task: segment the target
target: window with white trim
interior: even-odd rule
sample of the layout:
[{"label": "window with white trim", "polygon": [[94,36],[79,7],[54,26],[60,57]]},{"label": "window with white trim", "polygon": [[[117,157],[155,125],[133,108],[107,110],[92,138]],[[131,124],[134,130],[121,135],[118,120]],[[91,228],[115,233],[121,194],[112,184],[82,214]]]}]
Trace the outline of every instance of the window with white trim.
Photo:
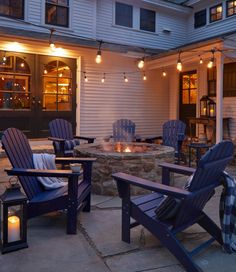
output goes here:
[{"label": "window with white trim", "polygon": [[228,17],[232,16],[236,14],[236,2],[235,0],[233,1],[227,1],[226,4],[226,16]]},{"label": "window with white trim", "polygon": [[69,0],[46,0],[45,5],[45,23],[51,25],[66,27],[69,27]]},{"label": "window with white trim", "polygon": [[0,15],[2,15],[8,17],[19,19],[24,19],[24,0],[7,0],[3,1],[0,1]]},{"label": "window with white trim", "polygon": [[222,4],[218,4],[220,5],[217,5],[213,7],[210,8],[210,23],[221,20],[223,17],[223,8]]},{"label": "window with white trim", "polygon": [[151,32],[155,32],[156,18],[156,13],[155,11],[142,8],[140,10],[140,30],[150,31]]},{"label": "window with white trim", "polygon": [[115,5],[115,24],[118,25],[132,28],[133,26],[133,7],[130,5],[118,2],[116,2]]}]

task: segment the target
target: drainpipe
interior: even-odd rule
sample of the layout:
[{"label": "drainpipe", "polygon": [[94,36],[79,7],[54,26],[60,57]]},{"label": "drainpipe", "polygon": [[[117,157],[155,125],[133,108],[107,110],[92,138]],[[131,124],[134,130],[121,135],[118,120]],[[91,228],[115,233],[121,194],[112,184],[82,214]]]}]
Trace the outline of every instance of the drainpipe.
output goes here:
[{"label": "drainpipe", "polygon": [[216,143],[222,141],[223,137],[223,78],[224,62],[224,58],[221,52],[218,51],[216,54],[216,69],[217,73],[216,92]]}]

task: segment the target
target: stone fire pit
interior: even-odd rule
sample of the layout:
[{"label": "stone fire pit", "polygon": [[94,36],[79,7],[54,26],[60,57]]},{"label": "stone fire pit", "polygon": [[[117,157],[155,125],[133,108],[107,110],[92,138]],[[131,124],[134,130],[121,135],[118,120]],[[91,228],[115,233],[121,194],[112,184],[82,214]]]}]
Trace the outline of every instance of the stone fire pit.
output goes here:
[{"label": "stone fire pit", "polygon": [[[161,145],[144,143],[95,143],[93,144],[85,144],[75,147],[75,155],[82,157],[96,157],[97,159],[93,165],[92,184],[92,189],[94,193],[108,195],[117,195],[117,191],[116,186],[111,176],[112,173],[119,172],[123,172],[134,175],[154,181],[158,181],[161,182],[161,168],[157,166],[161,162],[174,162],[174,149],[171,147]],[[132,193],[138,193],[136,190]]]}]

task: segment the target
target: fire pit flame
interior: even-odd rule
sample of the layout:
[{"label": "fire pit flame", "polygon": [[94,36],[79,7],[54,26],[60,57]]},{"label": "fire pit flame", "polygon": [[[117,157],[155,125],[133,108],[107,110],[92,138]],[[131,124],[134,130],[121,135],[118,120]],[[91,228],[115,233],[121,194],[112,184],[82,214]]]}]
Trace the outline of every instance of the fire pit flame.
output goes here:
[{"label": "fire pit flame", "polygon": [[129,146],[127,146],[124,150],[124,152],[129,153],[127,152],[131,152],[131,150]]}]

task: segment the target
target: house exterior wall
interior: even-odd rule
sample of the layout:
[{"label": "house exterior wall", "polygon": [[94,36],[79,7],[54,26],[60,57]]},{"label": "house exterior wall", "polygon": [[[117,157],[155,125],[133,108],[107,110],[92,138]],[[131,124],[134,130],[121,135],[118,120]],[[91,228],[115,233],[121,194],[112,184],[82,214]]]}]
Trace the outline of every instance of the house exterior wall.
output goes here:
[{"label": "house exterior wall", "polygon": [[[226,17],[226,1],[218,0],[209,0],[207,1],[201,1],[193,6],[192,12],[191,13],[186,23],[188,27],[187,31],[188,33],[187,37],[188,37],[187,43],[190,43],[216,36],[223,34],[227,32],[235,31],[236,27],[236,16],[234,16]],[[209,20],[209,8],[221,3],[223,3],[223,19],[215,22],[210,23]],[[194,13],[206,8],[207,10],[207,24],[204,26],[195,29],[194,26]]]},{"label": "house exterior wall", "polygon": [[[118,41],[118,43],[134,45],[145,47],[167,49],[181,45],[186,38],[186,23],[187,14],[180,11],[175,11],[153,5],[143,3],[142,1],[123,1],[124,3],[131,4],[134,10],[134,27],[132,28],[124,27],[115,25],[115,0],[99,0],[97,3],[97,23],[96,25],[97,39],[114,42]],[[139,8],[144,8],[156,11],[156,33],[139,30]],[[164,32],[166,28],[167,32]]]},{"label": "house exterior wall", "polygon": [[[94,55],[95,51],[82,51],[82,56],[81,69],[85,71],[88,78],[88,82],[81,81],[81,98],[79,107],[80,115],[80,134],[95,136],[100,140],[105,136],[112,135],[112,123],[116,120],[122,118],[126,118],[130,119],[136,123],[136,133],[142,137],[162,135],[161,127],[164,121],[168,120],[169,108],[169,94],[167,91],[168,80],[161,78],[161,71],[155,70],[146,73],[147,81],[143,81],[141,72],[136,70],[134,59],[114,53],[104,53],[103,56],[104,61],[102,65],[94,65]],[[130,71],[130,73],[125,73],[130,82],[125,83],[123,77],[123,71]],[[104,72],[106,73],[106,79],[105,83],[100,83]]]}]

